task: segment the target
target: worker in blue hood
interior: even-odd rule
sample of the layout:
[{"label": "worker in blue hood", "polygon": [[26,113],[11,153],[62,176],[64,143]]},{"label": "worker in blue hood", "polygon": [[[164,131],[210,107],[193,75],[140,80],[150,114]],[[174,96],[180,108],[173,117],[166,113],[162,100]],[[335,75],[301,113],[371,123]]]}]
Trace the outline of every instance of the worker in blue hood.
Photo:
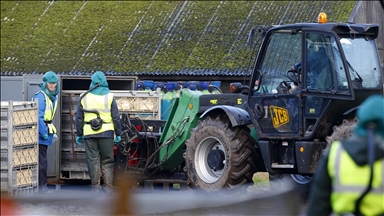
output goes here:
[{"label": "worker in blue hood", "polygon": [[[105,76],[102,72],[98,71],[94,73],[91,79],[92,83],[91,81],[90,89],[92,89],[93,87],[94,89],[89,92],[96,95],[105,95],[109,93],[110,93],[108,83]],[[96,85],[100,85],[96,88],[94,88]]]},{"label": "worker in blue hood", "polygon": [[383,215],[384,213],[384,153],[384,97],[379,95],[373,95],[366,99],[359,108],[357,112],[358,121],[351,137],[345,140],[333,142],[329,150],[319,163],[311,189],[308,207],[308,215],[330,215],[332,211],[337,215]]},{"label": "worker in blue hood", "polygon": [[38,118],[39,140],[38,139],[39,147],[39,180],[38,178],[39,186],[39,191],[43,193],[47,192],[47,166],[48,168],[47,159],[47,149],[53,142],[56,137],[57,140],[56,129],[52,122],[52,121],[56,112],[58,99],[58,95],[60,91],[59,79],[55,73],[51,71],[49,71],[44,74],[42,81],[44,82],[40,84],[40,90],[36,93],[34,95],[32,99],[33,101],[38,100]]},{"label": "worker in blue hood", "polygon": [[355,129],[354,130],[355,134],[360,137],[367,137],[368,128],[369,128],[371,124],[372,126],[373,133],[378,135],[382,137],[384,137],[384,99],[382,96],[378,95],[373,95],[366,100],[357,111],[357,116],[359,120]]},{"label": "worker in blue hood", "polygon": [[92,185],[92,190],[97,192],[102,189],[100,182],[102,176],[104,184],[104,190],[107,192],[113,192],[113,178],[114,162],[113,145],[119,143],[121,140],[121,129],[120,114],[113,93],[110,92],[105,75],[102,72],[98,71],[92,75],[90,89],[81,95],[76,114],[76,129],[77,133],[76,142],[80,147],[85,142],[85,148],[88,170]]}]

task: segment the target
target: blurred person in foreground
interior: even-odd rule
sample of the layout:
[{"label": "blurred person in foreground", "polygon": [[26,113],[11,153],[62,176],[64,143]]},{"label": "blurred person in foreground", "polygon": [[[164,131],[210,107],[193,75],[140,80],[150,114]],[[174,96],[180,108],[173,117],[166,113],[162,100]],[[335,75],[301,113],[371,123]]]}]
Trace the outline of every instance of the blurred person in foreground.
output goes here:
[{"label": "blurred person in foreground", "polygon": [[319,163],[314,179],[310,194],[307,215],[329,215],[333,213],[337,215],[384,215],[384,177],[383,173],[384,165],[384,98],[379,95],[372,95],[362,103],[357,112],[358,121],[352,136],[346,140],[333,142],[328,151]]},{"label": "blurred person in foreground", "polygon": [[92,185],[92,190],[98,192],[101,188],[100,182],[102,177],[104,184],[104,190],[107,192],[113,192],[113,178],[114,162],[113,145],[121,141],[121,125],[119,112],[113,93],[111,93],[105,76],[102,72],[98,71],[92,75],[90,89],[86,92],[81,94],[78,108],[76,114],[76,130],[77,132],[76,143],[81,146],[83,142],[85,145],[86,159],[90,178]]},{"label": "blurred person in foreground", "polygon": [[33,95],[32,101],[38,100],[38,123],[39,137],[38,141],[39,147],[39,169],[38,178],[39,192],[44,193],[48,191],[47,184],[47,172],[48,168],[47,157],[47,149],[53,142],[57,140],[56,129],[52,122],[57,109],[58,95],[60,90],[59,81],[57,76],[53,71],[49,71],[44,74],[42,81],[44,82],[40,84],[40,90]]}]

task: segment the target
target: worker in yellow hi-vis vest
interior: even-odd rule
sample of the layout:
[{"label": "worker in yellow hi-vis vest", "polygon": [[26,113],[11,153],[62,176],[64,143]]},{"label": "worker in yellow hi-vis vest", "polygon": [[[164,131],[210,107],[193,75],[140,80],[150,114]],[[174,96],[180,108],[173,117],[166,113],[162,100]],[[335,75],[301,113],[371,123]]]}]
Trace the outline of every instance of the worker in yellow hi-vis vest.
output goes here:
[{"label": "worker in yellow hi-vis vest", "polygon": [[41,89],[36,93],[34,95],[32,99],[33,101],[38,99],[38,118],[39,140],[38,139],[39,147],[39,173],[38,178],[39,192],[44,193],[48,191],[47,184],[47,172],[48,168],[47,157],[47,150],[50,145],[57,139],[56,130],[55,126],[52,123],[57,107],[58,98],[57,96],[60,90],[59,80],[56,74],[51,71],[49,71],[44,74],[43,79],[43,83],[39,85]]},{"label": "worker in yellow hi-vis vest", "polygon": [[384,97],[377,95],[373,95],[364,101],[357,111],[357,115],[358,121],[353,134],[349,139],[333,142],[328,151],[319,163],[311,188],[309,202],[307,212],[308,215],[330,215],[332,212],[337,215],[384,215]]},{"label": "worker in yellow hi-vis vest", "polygon": [[76,143],[81,146],[85,141],[85,150],[88,169],[93,191],[99,192],[101,188],[100,182],[102,177],[104,184],[104,190],[107,192],[113,192],[113,178],[114,162],[113,145],[121,141],[121,125],[119,112],[113,93],[111,93],[105,76],[102,72],[98,71],[93,74],[91,79],[92,81],[89,90],[80,96],[79,105],[76,114],[76,130],[77,132]]}]

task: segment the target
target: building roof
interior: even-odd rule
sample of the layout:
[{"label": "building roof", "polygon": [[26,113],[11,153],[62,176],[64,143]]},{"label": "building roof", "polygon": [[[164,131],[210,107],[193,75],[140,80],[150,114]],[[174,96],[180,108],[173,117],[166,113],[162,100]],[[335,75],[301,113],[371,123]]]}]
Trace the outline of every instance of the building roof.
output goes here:
[{"label": "building roof", "polygon": [[[208,76],[212,75],[231,76],[243,76],[248,74],[247,69],[251,57],[255,57],[256,53],[246,45],[249,31],[256,25],[268,26],[302,22],[316,22],[318,14],[323,11],[327,13],[329,22],[346,22],[355,4],[355,1],[295,1],[102,1],[32,1],[1,1],[1,75],[18,75],[24,73],[41,73],[51,70],[61,74],[81,75],[100,70],[109,75],[189,75]],[[255,42],[254,46],[258,47],[259,43]]]}]

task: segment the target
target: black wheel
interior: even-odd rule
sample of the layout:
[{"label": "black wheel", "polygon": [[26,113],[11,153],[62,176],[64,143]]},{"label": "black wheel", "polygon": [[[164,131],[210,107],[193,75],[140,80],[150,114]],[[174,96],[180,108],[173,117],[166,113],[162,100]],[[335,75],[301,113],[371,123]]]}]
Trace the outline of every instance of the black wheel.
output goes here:
[{"label": "black wheel", "polygon": [[271,174],[270,172],[269,177],[270,185],[272,190],[280,190],[288,186],[296,188],[295,189],[299,195],[302,200],[307,200],[312,180],[312,176],[303,175],[297,174]]},{"label": "black wheel", "polygon": [[243,186],[252,181],[253,174],[257,171],[256,162],[257,155],[254,146],[256,142],[250,135],[248,127],[231,127],[228,117],[219,114],[216,118],[207,117],[204,121],[199,121],[197,127],[191,130],[191,136],[186,142],[186,150],[185,159],[189,185],[193,188],[200,189],[207,192],[214,192],[223,189],[231,189]]},{"label": "black wheel", "polygon": [[312,176],[296,174],[290,174],[288,178],[292,179],[294,183],[293,183],[299,194],[302,200],[307,200],[309,195],[310,188],[312,183]]}]

